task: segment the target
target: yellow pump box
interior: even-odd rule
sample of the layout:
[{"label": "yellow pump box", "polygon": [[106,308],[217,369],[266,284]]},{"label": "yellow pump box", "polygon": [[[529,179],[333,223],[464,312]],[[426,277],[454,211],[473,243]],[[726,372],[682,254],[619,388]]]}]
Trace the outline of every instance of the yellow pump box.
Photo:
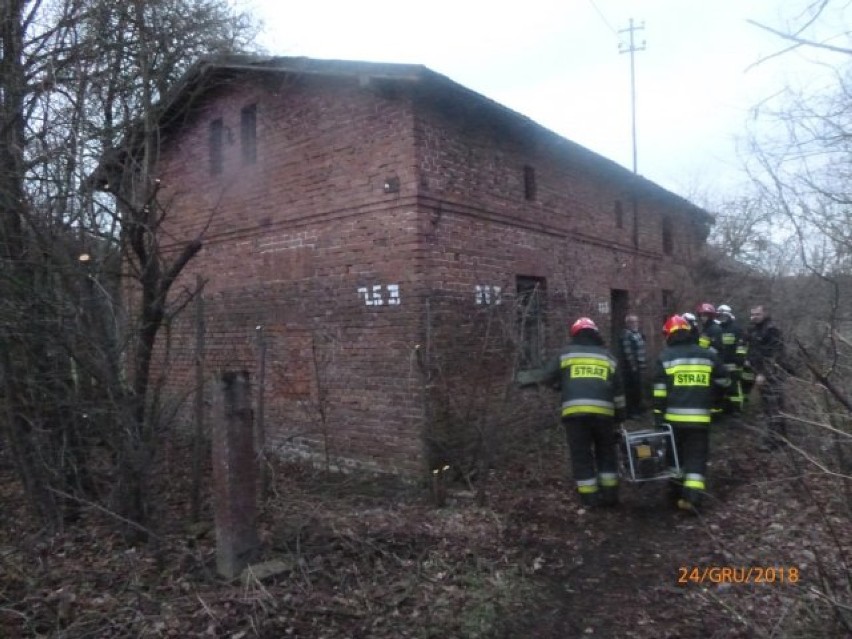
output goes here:
[{"label": "yellow pump box", "polygon": [[659,428],[631,431],[621,428],[621,441],[619,447],[620,475],[628,481],[637,482],[668,479],[680,475],[680,469],[673,431],[670,424],[664,424]]}]

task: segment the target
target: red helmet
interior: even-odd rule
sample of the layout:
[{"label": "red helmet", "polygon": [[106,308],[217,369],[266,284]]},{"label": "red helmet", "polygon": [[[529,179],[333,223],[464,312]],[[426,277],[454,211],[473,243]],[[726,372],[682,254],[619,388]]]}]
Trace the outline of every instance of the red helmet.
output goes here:
[{"label": "red helmet", "polygon": [[575,321],[572,325],[570,329],[570,334],[573,338],[579,331],[587,329],[593,330],[597,332],[598,328],[594,322],[589,318],[585,317],[581,317]]},{"label": "red helmet", "polygon": [[690,326],[689,322],[679,315],[672,315],[665,323],[663,327],[663,333],[667,338],[676,331],[681,330],[690,330]]},{"label": "red helmet", "polygon": [[711,315],[715,317],[717,313],[716,308],[712,304],[704,302],[706,303],[701,303],[697,306],[696,311],[697,315],[707,314]]}]

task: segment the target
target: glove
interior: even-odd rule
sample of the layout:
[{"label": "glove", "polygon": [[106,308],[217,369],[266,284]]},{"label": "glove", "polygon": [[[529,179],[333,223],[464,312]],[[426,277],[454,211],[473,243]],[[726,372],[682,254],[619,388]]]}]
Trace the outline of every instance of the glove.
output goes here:
[{"label": "glove", "polygon": [[655,428],[662,428],[664,421],[663,414],[660,412],[654,412],[654,424]]}]

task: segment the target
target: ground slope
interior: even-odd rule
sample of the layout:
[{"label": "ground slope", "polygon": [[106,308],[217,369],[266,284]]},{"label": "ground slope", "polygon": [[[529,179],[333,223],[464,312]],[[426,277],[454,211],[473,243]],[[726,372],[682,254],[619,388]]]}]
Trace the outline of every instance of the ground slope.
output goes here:
[{"label": "ground slope", "polygon": [[[436,509],[425,490],[384,481],[328,474],[289,464],[276,468],[275,492],[259,517],[264,560],[276,562],[273,575],[252,574],[230,584],[214,576],[215,540],[209,525],[187,526],[187,448],[169,449],[159,475],[162,486],[156,544],[128,549],[113,531],[114,521],[96,509],[60,535],[47,537],[29,520],[8,459],[0,465],[0,637],[389,637],[602,637],[690,639],[764,637],[848,637],[828,599],[850,605],[848,554],[852,530],[837,481],[783,452],[758,452],[749,423],[735,420],[714,429],[709,506],[697,517],[670,509],[662,484],[625,485],[619,508],[589,511],[579,507],[568,480],[561,432],[546,433],[512,461],[499,464],[487,481],[487,504],[478,506],[467,486],[451,486],[447,505]],[[752,570],[731,575],[749,583],[719,583],[723,568]]]}]

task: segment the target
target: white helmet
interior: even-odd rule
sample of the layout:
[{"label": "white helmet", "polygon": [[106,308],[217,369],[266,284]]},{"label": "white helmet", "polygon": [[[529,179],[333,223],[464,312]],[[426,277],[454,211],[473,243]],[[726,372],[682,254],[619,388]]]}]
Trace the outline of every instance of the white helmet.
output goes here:
[{"label": "white helmet", "polygon": [[724,315],[731,319],[731,320],[735,319],[730,306],[725,304],[723,304],[717,307],[717,312],[720,316]]},{"label": "white helmet", "polygon": [[681,313],[681,317],[687,321],[691,325],[695,326],[697,322],[697,318],[696,317],[693,313],[689,312]]}]

